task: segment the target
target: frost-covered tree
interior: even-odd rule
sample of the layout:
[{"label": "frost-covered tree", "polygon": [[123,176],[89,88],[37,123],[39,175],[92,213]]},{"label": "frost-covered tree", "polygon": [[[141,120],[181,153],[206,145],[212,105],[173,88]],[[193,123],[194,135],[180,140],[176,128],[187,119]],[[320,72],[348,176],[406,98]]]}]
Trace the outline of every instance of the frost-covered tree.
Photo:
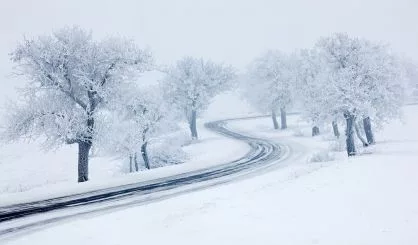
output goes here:
[{"label": "frost-covered tree", "polygon": [[150,140],[161,135],[161,134],[170,132],[176,129],[176,123],[173,119],[172,111],[164,100],[161,99],[162,95],[161,90],[153,86],[146,88],[139,89],[130,85],[121,96],[114,101],[111,101],[113,114],[106,113],[107,121],[101,131],[102,145],[105,145],[107,149],[123,156],[128,156],[130,160],[131,171],[133,162],[135,165],[135,170],[139,171],[137,152],[140,152],[146,169],[151,169],[149,154],[147,149]]},{"label": "frost-covered tree", "polygon": [[244,91],[243,96],[247,101],[262,112],[268,112],[272,114],[273,125],[276,130],[279,126],[276,117],[276,113],[280,108],[281,120],[281,128],[283,129],[287,128],[286,113],[286,109],[292,105],[294,100],[294,92],[296,79],[295,60],[293,56],[289,56],[278,51],[271,50],[256,59],[249,65],[247,80],[244,86]]},{"label": "frost-covered tree", "polygon": [[327,102],[325,98],[323,84],[317,82],[320,69],[317,54],[312,50],[303,50],[298,53],[297,58],[296,93],[297,100],[301,109],[302,115],[312,126],[312,136],[315,136],[319,134],[319,129],[318,125],[322,125],[324,120],[329,116],[329,112],[325,111],[328,107],[324,104]]},{"label": "frost-covered tree", "polygon": [[177,63],[173,68],[168,69],[166,78],[164,80],[164,89],[166,94],[166,98],[182,112],[186,116],[190,129],[192,138],[197,140],[198,136],[196,122],[197,115],[207,108],[212,98],[221,92],[228,90],[234,83],[236,75],[234,70],[232,67],[214,63],[215,62],[189,57],[185,57],[177,62]]},{"label": "frost-covered tree", "polygon": [[345,34],[336,34],[330,37],[321,38],[316,45],[315,49],[318,55],[319,74],[315,80],[323,90],[321,94],[315,95],[324,97],[325,104],[320,106],[325,110],[317,110],[320,112],[344,115],[343,116],[346,122],[346,136],[347,152],[349,156],[355,155],[356,151],[353,137],[356,120],[363,120],[368,142],[373,143],[370,119],[374,119],[376,124],[399,115],[401,106],[403,101],[403,90],[401,74],[398,61],[390,52],[386,46],[370,42],[366,40],[355,38],[351,38]]},{"label": "frost-covered tree", "polygon": [[44,136],[48,145],[57,147],[63,144],[78,144],[78,182],[88,181],[88,168],[89,152],[96,139],[96,126],[98,113],[107,103],[109,96],[114,96],[122,84],[128,82],[134,76],[149,68],[152,61],[150,54],[138,48],[132,41],[118,38],[109,38],[102,41],[93,41],[91,33],[76,27],[60,29],[52,34],[34,39],[25,39],[15,50],[11,55],[12,61],[17,64],[18,73],[28,78],[22,101],[14,109],[9,111],[9,122],[5,135],[7,139],[12,140],[25,136],[30,138]]},{"label": "frost-covered tree", "polygon": [[408,98],[408,102],[411,103],[418,103],[418,62],[411,60],[407,58],[403,58],[402,61],[402,66],[404,71],[405,87],[407,87],[406,96]]},{"label": "frost-covered tree", "polygon": [[324,82],[327,78],[320,77],[326,75],[323,71],[322,73],[321,61],[318,54],[315,49],[303,50],[298,53],[297,58],[297,85],[296,94],[298,105],[302,113],[302,117],[308,121],[312,126],[312,136],[315,136],[319,134],[319,126],[322,126],[331,122],[332,127],[335,135],[338,139],[339,135],[340,135],[337,122],[341,116],[339,111],[335,110],[332,105],[332,101],[338,99],[327,86]]}]

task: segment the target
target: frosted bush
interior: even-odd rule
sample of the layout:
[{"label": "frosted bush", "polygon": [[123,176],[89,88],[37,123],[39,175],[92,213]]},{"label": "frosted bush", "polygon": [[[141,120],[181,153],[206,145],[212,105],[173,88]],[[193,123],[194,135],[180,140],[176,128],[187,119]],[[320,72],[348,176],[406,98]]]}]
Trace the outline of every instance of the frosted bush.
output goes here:
[{"label": "frosted bush", "polygon": [[335,160],[335,156],[332,152],[325,150],[321,150],[323,151],[320,151],[313,153],[309,159],[308,158],[308,162],[324,162],[333,161]]},{"label": "frosted bush", "polygon": [[[149,152],[150,164],[151,168],[154,168],[183,163],[188,157],[186,153],[181,148],[191,137],[186,136],[182,138],[171,137],[163,139],[157,142],[153,142],[149,147]],[[143,160],[141,157],[140,161],[143,166]],[[175,134],[178,135],[183,135],[181,134]],[[187,141],[185,139],[187,137]]]},{"label": "frosted bush", "polygon": [[330,142],[329,146],[329,150],[331,151],[338,152],[342,152],[346,150],[346,146],[345,137],[343,136],[338,138],[336,138],[332,141]]},{"label": "frosted bush", "polygon": [[173,165],[183,163],[188,158],[186,153],[181,149],[181,147],[174,145],[161,145],[154,148],[150,149],[150,158],[151,166],[152,168],[161,167],[169,165]]},{"label": "frosted bush", "polygon": [[167,137],[166,141],[170,142],[170,144],[181,146],[186,146],[192,143],[192,139],[190,137],[190,133],[184,130],[183,130],[176,132],[168,136]]},{"label": "frosted bush", "polygon": [[[189,134],[185,131],[178,131],[173,133],[172,133],[158,139],[153,140],[149,146],[149,152],[150,164],[151,168],[155,168],[160,167],[171,165],[178,164],[185,162],[188,158],[187,154],[182,150],[182,146],[188,145],[191,140]],[[139,152],[138,157],[142,167],[144,167],[143,160]]]},{"label": "frosted bush", "polygon": [[298,137],[303,137],[304,135],[304,133],[302,129],[300,128],[295,128],[293,131],[293,136]]}]

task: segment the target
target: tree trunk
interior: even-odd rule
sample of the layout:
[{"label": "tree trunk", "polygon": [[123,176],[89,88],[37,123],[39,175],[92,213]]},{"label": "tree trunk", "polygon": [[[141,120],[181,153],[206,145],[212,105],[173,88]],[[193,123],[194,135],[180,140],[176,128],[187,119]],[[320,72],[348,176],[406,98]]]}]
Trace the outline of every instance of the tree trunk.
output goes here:
[{"label": "tree trunk", "polygon": [[149,169],[150,169],[150,164],[148,155],[147,150],[147,142],[145,143],[141,146],[141,152],[144,162],[146,168]]},{"label": "tree trunk", "polygon": [[78,149],[79,147],[78,154],[78,182],[83,182],[88,181],[88,171],[89,153],[92,145],[91,141],[84,141],[78,143]]},{"label": "tree trunk", "polygon": [[334,134],[335,137],[339,138],[340,136],[338,125],[336,121],[332,121],[332,125]]},{"label": "tree trunk", "polygon": [[79,147],[78,160],[78,182],[83,182],[88,181],[88,171],[89,153],[93,143],[93,138],[95,126],[95,121],[93,115],[98,103],[96,99],[97,92],[91,87],[87,94],[88,96],[90,106],[86,112],[87,114],[87,133],[83,141],[78,142]]},{"label": "tree trunk", "polygon": [[370,117],[367,117],[363,119],[363,125],[365,132],[368,144],[374,144],[375,142],[373,132],[371,126]]},{"label": "tree trunk", "polygon": [[135,171],[138,172],[139,170],[139,166],[137,156],[137,152],[136,154],[135,152],[134,157]]},{"label": "tree trunk", "polygon": [[355,132],[357,136],[360,140],[365,148],[366,147],[369,145],[367,142],[362,136],[357,123],[355,121],[354,126],[355,124],[354,128],[355,126]]},{"label": "tree trunk", "polygon": [[312,129],[312,135],[313,137],[319,135],[320,134],[319,127],[318,126],[314,126]]},{"label": "tree trunk", "polygon": [[193,140],[198,139],[198,137],[196,121],[197,114],[195,110],[193,110],[192,113],[191,118],[189,124],[191,132],[191,135]]},{"label": "tree trunk", "polygon": [[129,155],[129,168],[131,174],[133,171],[133,159],[132,155]]},{"label": "tree trunk", "polygon": [[272,117],[274,129],[278,129],[279,127],[279,125],[276,117],[276,113],[273,109],[272,112]]},{"label": "tree trunk", "polygon": [[280,110],[281,116],[281,129],[286,129],[287,127],[287,123],[286,112],[285,108],[281,108]]},{"label": "tree trunk", "polygon": [[354,141],[354,135],[353,137],[354,132],[353,128],[355,121],[355,120],[354,116],[349,113],[344,113],[344,116],[346,120],[346,146],[348,157],[356,155],[356,151]]}]

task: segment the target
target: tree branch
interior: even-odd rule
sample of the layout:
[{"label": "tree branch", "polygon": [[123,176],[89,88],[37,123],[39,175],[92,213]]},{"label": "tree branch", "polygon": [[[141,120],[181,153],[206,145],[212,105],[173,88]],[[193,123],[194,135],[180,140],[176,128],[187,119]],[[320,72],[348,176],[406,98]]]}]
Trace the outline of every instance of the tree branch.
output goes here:
[{"label": "tree branch", "polygon": [[67,139],[69,138],[65,139],[65,143],[68,144],[72,144],[79,143],[79,140],[75,139]]},{"label": "tree branch", "polygon": [[[87,107],[87,106],[83,101],[76,97],[72,91],[65,90],[64,87],[54,80],[50,74],[46,75],[46,76],[52,83],[54,85],[62,92],[72,99],[75,102],[84,109],[88,108]],[[67,82],[72,83],[67,79],[66,78]]]},{"label": "tree branch", "polygon": [[100,86],[103,86],[107,80],[110,76],[109,72],[114,69],[115,65],[116,67],[116,62],[113,62],[106,71],[104,76],[100,84]]}]

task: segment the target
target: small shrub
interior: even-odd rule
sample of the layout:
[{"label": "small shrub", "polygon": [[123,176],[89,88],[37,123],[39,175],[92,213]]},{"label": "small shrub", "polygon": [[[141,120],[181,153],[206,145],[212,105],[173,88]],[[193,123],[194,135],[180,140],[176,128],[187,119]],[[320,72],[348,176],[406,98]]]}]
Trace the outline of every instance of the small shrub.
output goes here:
[{"label": "small shrub", "polygon": [[340,136],[337,140],[336,137],[334,140],[330,142],[329,146],[329,150],[331,151],[338,152],[342,152],[346,150],[346,145],[345,138],[344,136]]},{"label": "small shrub", "polygon": [[295,128],[293,131],[293,136],[298,137],[303,137],[304,135],[304,133],[302,129],[300,128]]},{"label": "small shrub", "polygon": [[335,159],[335,155],[331,152],[325,150],[321,150],[323,151],[320,151],[313,153],[309,159],[308,158],[308,162],[323,162],[334,161]]}]

